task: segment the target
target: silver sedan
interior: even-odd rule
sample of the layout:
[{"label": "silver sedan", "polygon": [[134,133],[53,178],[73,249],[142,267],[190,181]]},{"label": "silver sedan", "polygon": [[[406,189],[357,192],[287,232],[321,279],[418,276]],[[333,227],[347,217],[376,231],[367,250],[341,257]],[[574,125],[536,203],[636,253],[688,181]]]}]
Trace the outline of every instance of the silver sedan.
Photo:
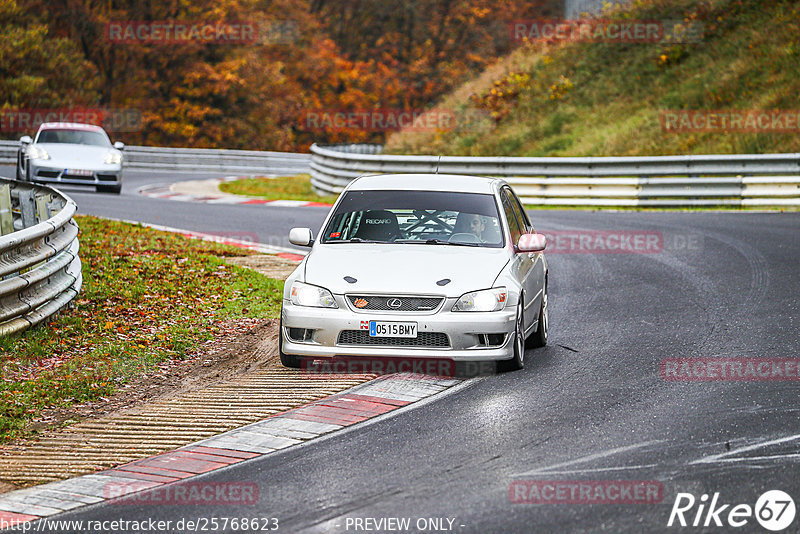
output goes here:
[{"label": "silver sedan", "polygon": [[456,362],[497,361],[498,370],[514,370],[523,367],[525,348],[547,344],[547,264],[544,256],[545,236],[536,233],[516,194],[503,179],[449,175],[411,174],[365,176],[352,181],[338,198],[316,239],[309,228],[293,228],[289,237],[292,244],[311,247],[310,252],[286,281],[281,312],[280,357],[284,366],[298,368],[305,361],[337,357],[444,359]]},{"label": "silver sedan", "polygon": [[24,135],[20,140],[21,144],[18,154],[16,174],[18,180],[62,184],[94,186],[98,192],[120,193],[122,185],[123,144],[119,142],[112,144],[106,132],[99,126],[77,123],[45,123],[40,126],[34,139]]}]

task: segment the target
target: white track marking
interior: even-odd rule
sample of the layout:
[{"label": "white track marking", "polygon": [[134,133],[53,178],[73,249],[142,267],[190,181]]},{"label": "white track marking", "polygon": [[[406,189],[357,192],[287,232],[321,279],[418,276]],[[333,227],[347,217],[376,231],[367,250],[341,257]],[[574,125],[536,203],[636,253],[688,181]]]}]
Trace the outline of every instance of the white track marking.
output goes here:
[{"label": "white track marking", "polygon": [[530,471],[513,475],[516,476],[527,476],[541,474],[551,474],[551,470],[557,469],[561,467],[565,467],[615,455],[621,453],[645,447],[663,442],[663,440],[654,440],[637,444],[621,447],[611,449],[557,464],[541,468],[534,469]]},{"label": "white track marking", "polygon": [[[736,449],[717,454],[707,456],[689,463],[689,465],[712,463],[722,461],[745,461],[754,458],[745,458],[732,460],[730,459],[725,459],[726,457],[751,451],[770,446],[793,441],[800,440],[800,434],[794,435],[767,441]],[[796,455],[788,454],[786,455],[777,455],[774,457],[791,457]]]}]

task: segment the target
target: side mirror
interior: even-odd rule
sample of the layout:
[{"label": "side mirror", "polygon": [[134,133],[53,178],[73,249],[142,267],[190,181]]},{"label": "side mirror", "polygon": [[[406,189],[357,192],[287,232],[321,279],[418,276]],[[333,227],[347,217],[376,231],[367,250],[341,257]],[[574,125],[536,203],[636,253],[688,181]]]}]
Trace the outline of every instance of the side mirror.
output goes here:
[{"label": "side mirror", "polygon": [[30,136],[26,135],[20,138],[20,143],[23,145],[28,145],[32,143],[32,139]]},{"label": "side mirror", "polygon": [[125,147],[124,143],[118,141],[113,144],[113,145],[115,149],[122,151]]},{"label": "side mirror", "polygon": [[300,246],[311,246],[313,243],[313,236],[312,231],[308,228],[292,228],[289,233],[289,240],[292,244]]},{"label": "side mirror", "polygon": [[528,233],[520,236],[518,243],[516,248],[517,252],[530,253],[543,251],[546,247],[546,237],[544,234],[534,233]]}]

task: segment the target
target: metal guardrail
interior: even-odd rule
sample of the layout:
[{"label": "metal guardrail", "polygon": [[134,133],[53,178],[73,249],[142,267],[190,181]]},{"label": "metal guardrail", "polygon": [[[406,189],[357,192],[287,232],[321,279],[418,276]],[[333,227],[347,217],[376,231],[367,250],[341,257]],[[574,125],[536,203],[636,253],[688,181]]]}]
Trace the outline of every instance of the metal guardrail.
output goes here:
[{"label": "metal guardrail", "polygon": [[339,192],[353,179],[365,173],[430,173],[478,175],[503,177],[511,184],[526,204],[573,206],[755,206],[800,206],[800,154],[663,156],[655,157],[478,157],[381,155],[376,145],[339,145],[323,146],[314,144],[311,148],[311,183],[319,194],[334,194]]},{"label": "metal guardrail", "polygon": [[70,303],[80,291],[82,285],[81,264],[79,257],[78,227],[73,218],[78,206],[69,197],[52,188],[0,178],[0,336],[22,331],[48,319]]},{"label": "metal guardrail", "polygon": [[20,145],[21,144],[17,141],[0,140],[0,164],[8,164],[13,165],[16,163],[17,151]]},{"label": "metal guardrail", "polygon": [[[190,171],[260,173],[266,174],[285,173],[297,174],[309,172],[310,154],[303,154],[282,152],[214,149],[201,149],[135,146],[126,146],[124,150],[124,164],[126,169],[181,171]],[[17,151],[19,147],[19,141],[0,141],[0,164],[15,164]]]}]

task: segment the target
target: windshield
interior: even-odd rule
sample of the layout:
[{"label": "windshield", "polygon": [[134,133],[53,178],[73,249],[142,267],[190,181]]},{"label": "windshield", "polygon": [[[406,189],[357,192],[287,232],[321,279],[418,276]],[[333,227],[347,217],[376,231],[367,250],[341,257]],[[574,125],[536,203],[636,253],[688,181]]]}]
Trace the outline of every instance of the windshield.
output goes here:
[{"label": "windshield", "polygon": [[490,194],[419,191],[352,191],[347,193],[337,207],[322,235],[322,243],[361,242],[381,242],[431,244],[489,247],[502,247],[504,243],[494,196]]},{"label": "windshield", "polygon": [[40,131],[36,143],[58,143],[79,144],[108,147],[112,145],[104,133],[92,131],[61,129],[48,129]]}]

